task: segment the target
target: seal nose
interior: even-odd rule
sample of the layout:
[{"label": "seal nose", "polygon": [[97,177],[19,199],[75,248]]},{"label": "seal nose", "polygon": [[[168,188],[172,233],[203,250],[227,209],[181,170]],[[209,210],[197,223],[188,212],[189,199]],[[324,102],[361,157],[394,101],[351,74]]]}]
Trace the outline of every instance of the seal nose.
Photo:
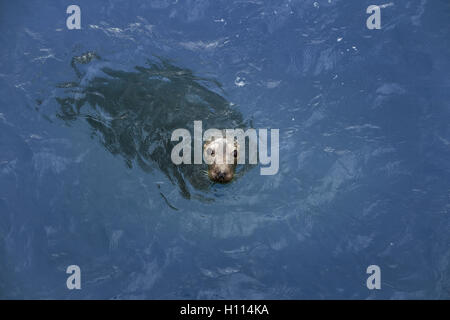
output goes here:
[{"label": "seal nose", "polygon": [[217,176],[220,181],[223,181],[225,178],[225,174],[223,172],[219,172]]}]

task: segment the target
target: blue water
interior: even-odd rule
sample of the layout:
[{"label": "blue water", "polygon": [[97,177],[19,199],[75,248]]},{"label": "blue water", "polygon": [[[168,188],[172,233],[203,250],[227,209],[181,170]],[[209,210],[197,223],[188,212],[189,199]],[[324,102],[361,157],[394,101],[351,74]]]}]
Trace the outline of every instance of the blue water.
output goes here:
[{"label": "blue water", "polygon": [[[190,1],[174,0],[142,1],[76,1],[81,9],[81,30],[68,30],[66,24],[68,1],[1,1],[0,7],[0,298],[201,299],[450,299],[450,3],[446,1],[397,1],[381,3],[381,30],[368,30],[366,9],[372,1],[327,0],[323,1]],[[66,122],[60,115],[62,97],[78,98],[75,88],[93,88],[92,80],[104,77],[104,66],[116,71],[135,72],[135,67],[147,67],[149,59],[167,59],[171,64],[220,85],[202,84],[205,93],[216,93],[255,128],[280,129],[280,169],[275,176],[260,176],[258,167],[248,170],[231,184],[199,190],[184,177],[177,181],[154,161],[144,166],[128,153],[126,140],[115,153],[94,126],[80,116]],[[168,94],[159,101],[166,107],[158,127],[167,125],[163,117],[190,118],[170,102],[178,96]],[[66,267],[77,264],[81,269],[81,290],[66,289]],[[381,270],[381,290],[369,290],[366,285],[368,265],[378,265]],[[101,58],[77,64],[81,74],[75,72],[73,61],[89,53]],[[111,104],[119,89],[108,84]],[[94,112],[96,105],[85,104],[82,111]],[[136,94],[132,105],[148,101]],[[181,192],[185,181],[190,195]]]}]

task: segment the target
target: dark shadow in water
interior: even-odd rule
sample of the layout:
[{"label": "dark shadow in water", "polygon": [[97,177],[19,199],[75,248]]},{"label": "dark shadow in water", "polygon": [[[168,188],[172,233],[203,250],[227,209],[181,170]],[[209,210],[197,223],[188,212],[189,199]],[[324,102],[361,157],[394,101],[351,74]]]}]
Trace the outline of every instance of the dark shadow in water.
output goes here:
[{"label": "dark shadow in water", "polygon": [[107,150],[113,154],[122,156],[128,168],[138,164],[144,171],[149,172],[156,167],[164,173],[178,187],[184,198],[191,198],[192,194],[186,180],[197,190],[207,191],[212,184],[205,173],[207,165],[174,165],[170,157],[171,151],[176,142],[170,142],[172,132],[178,128],[186,128],[193,134],[193,120],[203,120],[203,130],[210,128],[243,128],[247,127],[240,112],[231,107],[229,102],[214,90],[221,90],[220,84],[213,80],[195,76],[191,70],[180,68],[161,58],[148,62],[146,67],[137,66],[133,71],[124,71],[114,70],[108,67],[101,67],[97,71],[89,66],[102,61],[95,53],[87,53],[72,59],[72,66],[78,78],[75,82],[60,84],[58,88],[64,88],[64,97],[56,97],[59,107],[57,116],[68,124],[79,119],[85,119]]}]

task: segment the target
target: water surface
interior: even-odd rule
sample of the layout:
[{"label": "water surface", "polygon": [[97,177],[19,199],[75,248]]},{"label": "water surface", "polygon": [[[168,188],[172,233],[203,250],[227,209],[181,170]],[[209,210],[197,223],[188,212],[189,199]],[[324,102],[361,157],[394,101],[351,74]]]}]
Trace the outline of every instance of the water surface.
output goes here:
[{"label": "water surface", "polygon": [[[382,8],[381,30],[366,29],[368,1],[112,1],[104,2],[80,1],[82,30],[66,29],[66,7],[72,3],[64,1],[17,1],[0,3],[0,298],[234,299],[306,299],[317,298],[358,299],[448,299],[450,295],[450,151],[450,90],[450,4],[446,1],[395,1]],[[190,175],[163,160],[169,147],[162,142],[174,127],[188,125],[209,113],[211,126],[240,123],[257,128],[280,128],[280,170],[275,176],[261,176],[258,168],[251,169],[227,186],[198,184]],[[82,290],[67,290],[65,269],[74,263],[82,269]],[[366,289],[366,268],[374,263],[382,269],[381,291]]]}]

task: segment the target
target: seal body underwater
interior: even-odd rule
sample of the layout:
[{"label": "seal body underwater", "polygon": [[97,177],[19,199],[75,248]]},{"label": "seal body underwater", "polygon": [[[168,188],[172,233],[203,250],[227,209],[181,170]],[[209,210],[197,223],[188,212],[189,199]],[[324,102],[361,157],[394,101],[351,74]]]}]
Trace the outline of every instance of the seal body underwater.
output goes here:
[{"label": "seal body underwater", "polygon": [[[65,93],[56,98],[58,106],[57,117],[69,123],[83,118],[108,151],[123,158],[128,168],[137,165],[147,172],[158,169],[164,173],[170,181],[178,186],[182,196],[189,199],[196,190],[207,191],[213,182],[230,182],[236,174],[236,158],[234,154],[238,147],[227,148],[232,152],[225,155],[225,160],[232,163],[222,164],[218,161],[207,164],[188,164],[175,165],[171,160],[170,155],[174,144],[171,140],[171,134],[175,129],[184,128],[193,131],[194,120],[202,120],[206,127],[222,129],[227,128],[245,128],[247,125],[241,113],[220,94],[221,87],[219,83],[213,80],[195,76],[191,70],[178,67],[163,59],[148,61],[145,67],[137,66],[131,71],[114,70],[96,54],[91,53],[88,60],[76,56],[71,62],[78,79],[77,81],[58,85]],[[204,148],[204,152],[227,145],[226,140],[207,141],[209,148]]]}]

